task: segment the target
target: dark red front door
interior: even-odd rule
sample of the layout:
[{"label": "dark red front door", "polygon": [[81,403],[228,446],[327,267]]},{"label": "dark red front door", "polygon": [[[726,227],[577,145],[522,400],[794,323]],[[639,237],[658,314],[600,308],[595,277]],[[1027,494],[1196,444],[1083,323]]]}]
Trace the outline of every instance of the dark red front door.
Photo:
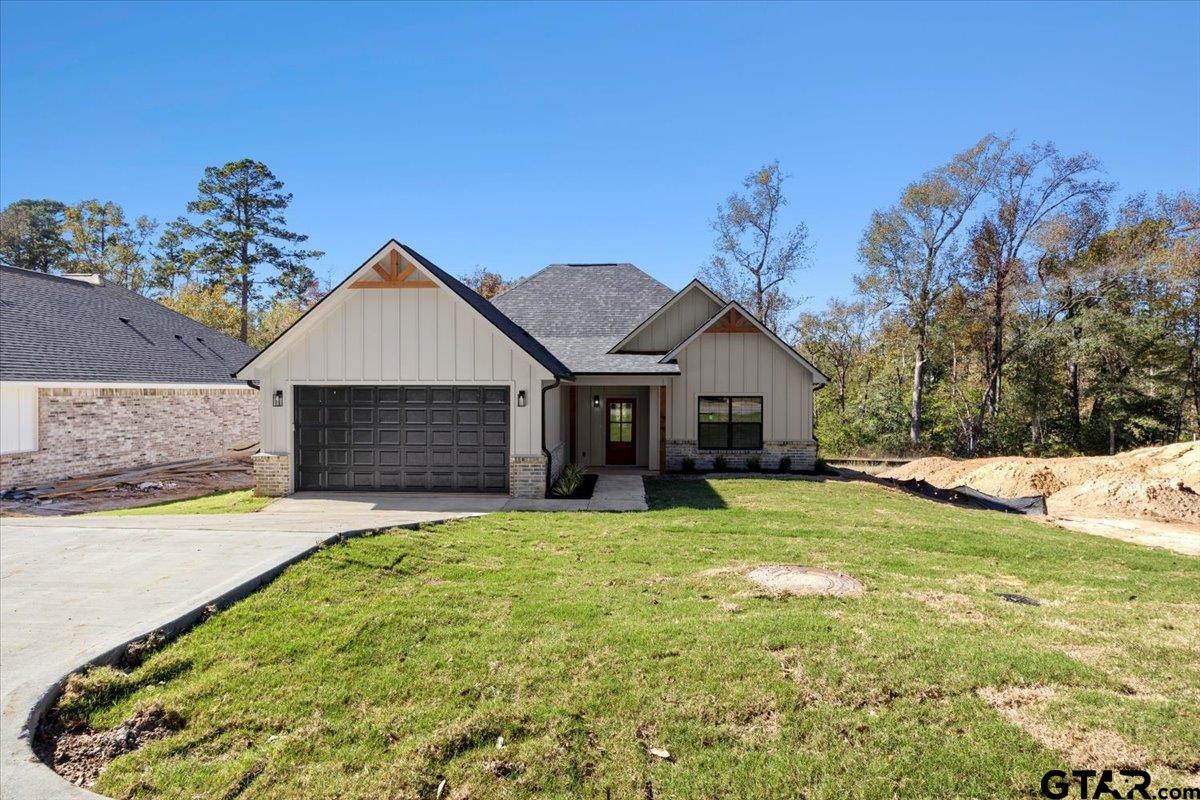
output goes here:
[{"label": "dark red front door", "polygon": [[635,433],[635,399],[608,399],[606,410],[606,448],[605,463],[611,465],[632,465],[636,463]]}]

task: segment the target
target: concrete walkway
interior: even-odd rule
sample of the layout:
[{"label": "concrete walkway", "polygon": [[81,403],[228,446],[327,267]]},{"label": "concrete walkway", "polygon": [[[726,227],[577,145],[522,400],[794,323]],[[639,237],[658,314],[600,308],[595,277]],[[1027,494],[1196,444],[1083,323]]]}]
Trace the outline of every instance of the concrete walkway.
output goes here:
[{"label": "concrete walkway", "polygon": [[96,798],[94,794],[73,787],[32,757],[23,727],[48,688],[69,673],[136,638],[190,616],[227,592],[237,597],[320,544],[338,539],[339,535],[478,515],[503,505],[508,498],[489,496],[409,496],[397,507],[356,507],[341,514],[327,506],[280,502],[257,514],[67,518],[0,518],[0,797],[7,799]]}]

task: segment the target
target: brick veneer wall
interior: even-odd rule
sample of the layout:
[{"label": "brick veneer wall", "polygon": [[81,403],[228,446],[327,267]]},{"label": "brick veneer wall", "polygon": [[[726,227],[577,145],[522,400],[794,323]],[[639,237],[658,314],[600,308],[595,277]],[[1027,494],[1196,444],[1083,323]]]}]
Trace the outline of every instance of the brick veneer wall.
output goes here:
[{"label": "brick veneer wall", "polygon": [[787,456],[792,459],[792,470],[812,470],[815,466],[817,447],[816,442],[764,442],[762,450],[699,450],[695,442],[678,440],[667,441],[667,467],[669,471],[682,471],[682,460],[686,457],[692,458],[697,469],[711,469],[716,456],[724,456],[728,465],[732,467],[745,467],[748,456],[757,455],[764,469],[777,469],[781,458]]},{"label": "brick veneer wall", "polygon": [[545,456],[512,456],[510,460],[509,489],[509,495],[513,497],[526,498],[544,498],[546,490],[546,461]]},{"label": "brick veneer wall", "polygon": [[1,487],[26,486],[112,469],[129,468],[220,454],[235,446],[247,446],[259,441],[259,400],[257,390],[247,387],[215,388],[41,388],[38,392],[38,451],[0,455],[0,483]]},{"label": "brick veneer wall", "polygon": [[290,458],[285,454],[275,454],[259,452],[252,457],[255,479],[255,495],[276,497],[288,494],[290,474]]}]

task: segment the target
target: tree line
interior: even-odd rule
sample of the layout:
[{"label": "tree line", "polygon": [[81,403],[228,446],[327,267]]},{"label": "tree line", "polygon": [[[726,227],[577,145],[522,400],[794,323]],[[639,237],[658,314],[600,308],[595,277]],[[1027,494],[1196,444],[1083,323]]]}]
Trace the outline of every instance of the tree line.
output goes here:
[{"label": "tree line", "polygon": [[873,212],[860,241],[854,295],[830,300],[821,310],[800,314],[792,328],[793,338],[832,378],[817,400],[818,432],[824,451],[832,453],[942,452],[961,455],[1107,453],[1138,446],[1196,438],[1200,431],[1200,195],[1192,191],[1117,199],[1115,185],[1104,179],[1100,161],[1085,153],[1068,155],[1049,142],[1020,147],[1013,138],[989,135],[904,188],[895,204]]},{"label": "tree line", "polygon": [[131,219],[117,202],[90,199],[71,204],[49,199],[15,201],[0,211],[0,264],[55,274],[97,274],[107,280],[150,297],[213,328],[261,348],[319,298],[318,284],[308,263],[324,253],[301,247],[308,237],[290,230],[284,214],[293,197],[265,164],[248,158],[206,168],[197,187],[197,197],[186,204],[186,213],[162,224],[144,214]]}]

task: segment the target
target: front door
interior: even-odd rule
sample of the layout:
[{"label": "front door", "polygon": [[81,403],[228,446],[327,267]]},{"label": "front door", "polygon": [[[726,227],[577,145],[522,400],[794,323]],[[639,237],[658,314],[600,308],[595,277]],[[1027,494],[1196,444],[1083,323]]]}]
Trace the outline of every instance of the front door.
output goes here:
[{"label": "front door", "polygon": [[635,399],[607,399],[606,447],[605,462],[610,465],[632,465],[636,463],[635,433]]}]

